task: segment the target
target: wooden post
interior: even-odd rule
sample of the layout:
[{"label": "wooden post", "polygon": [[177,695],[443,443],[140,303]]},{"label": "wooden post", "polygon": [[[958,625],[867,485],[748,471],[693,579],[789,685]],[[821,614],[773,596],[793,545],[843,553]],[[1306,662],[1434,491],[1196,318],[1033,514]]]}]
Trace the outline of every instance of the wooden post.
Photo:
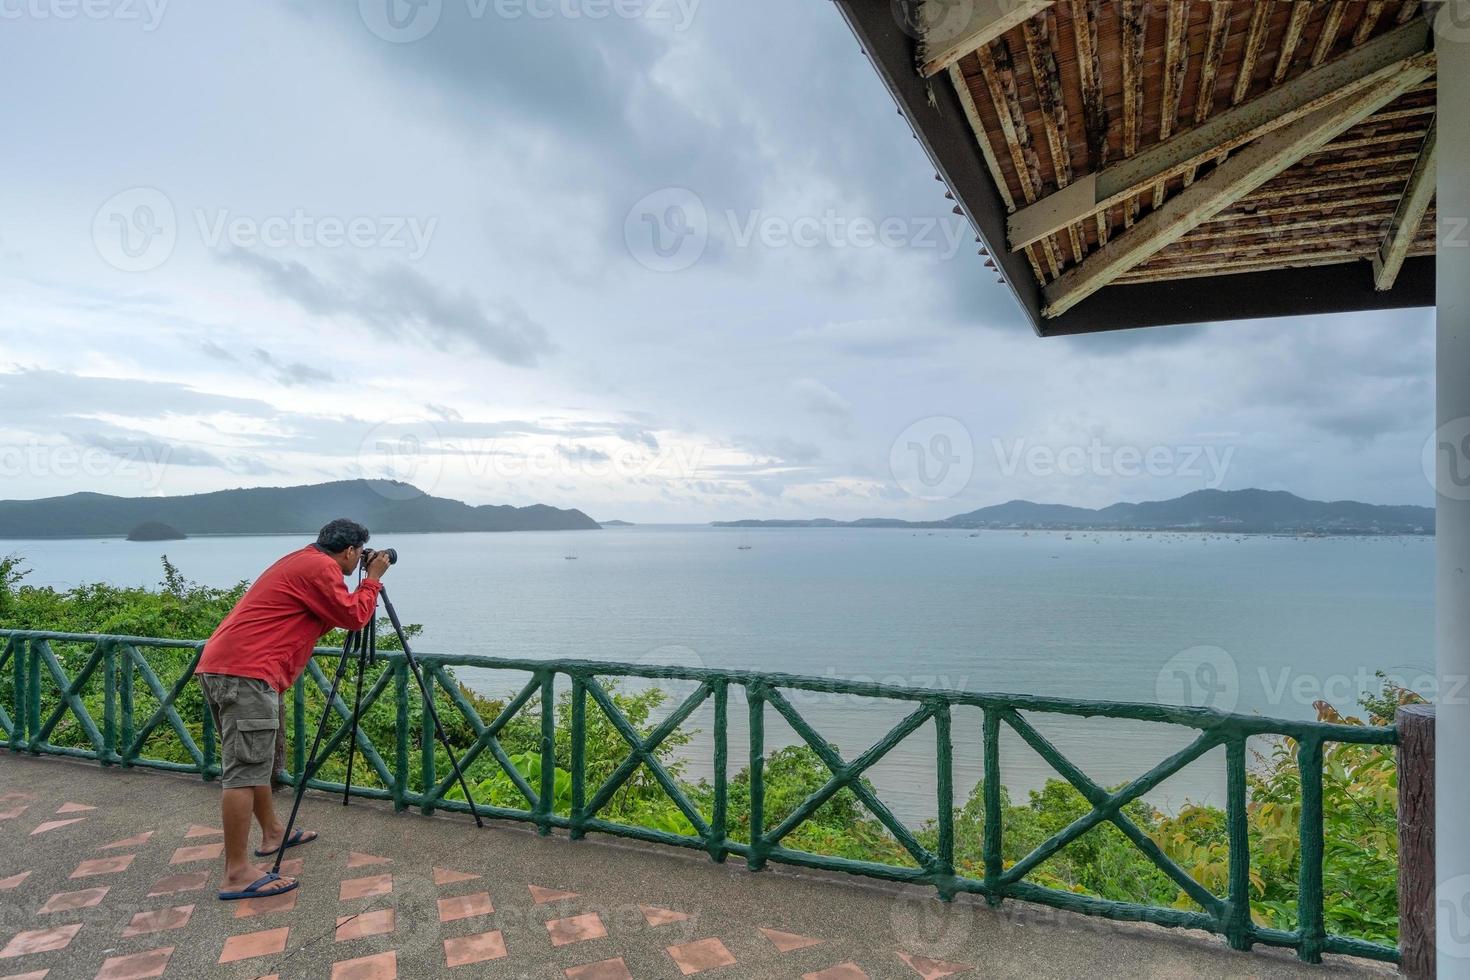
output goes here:
[{"label": "wooden post", "polygon": [[1401,973],[1412,980],[1435,977],[1435,800],[1434,796],[1435,772],[1435,710],[1433,705],[1416,704],[1399,707],[1395,721],[1399,736],[1398,756],[1399,902]]}]

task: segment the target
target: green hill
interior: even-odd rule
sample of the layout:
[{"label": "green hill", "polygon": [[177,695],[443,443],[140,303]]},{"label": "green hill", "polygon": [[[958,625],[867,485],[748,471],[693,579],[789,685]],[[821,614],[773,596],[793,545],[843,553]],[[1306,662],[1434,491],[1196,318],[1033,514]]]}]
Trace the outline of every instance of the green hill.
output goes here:
[{"label": "green hill", "polygon": [[157,522],[188,535],[233,534],[314,533],[327,521],[344,515],[362,523],[376,533],[550,530],[597,530],[599,525],[579,510],[545,506],[469,505],[457,500],[433,497],[405,483],[381,480],[355,480],[293,487],[236,489],[182,496],[135,498],[86,493],[34,500],[0,500],[0,538],[122,537],[143,523]]}]

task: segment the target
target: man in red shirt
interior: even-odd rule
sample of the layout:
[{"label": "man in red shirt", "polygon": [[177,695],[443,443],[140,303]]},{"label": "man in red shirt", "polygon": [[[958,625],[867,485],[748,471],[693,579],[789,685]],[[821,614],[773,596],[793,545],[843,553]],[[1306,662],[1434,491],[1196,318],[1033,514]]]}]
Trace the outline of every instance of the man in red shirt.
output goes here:
[{"label": "man in red shirt", "polygon": [[352,520],[335,519],[322,528],[315,543],[285,556],[272,565],[255,582],[207,640],[196,674],[220,739],[223,790],[221,811],[225,842],[225,874],[219,898],[228,900],[282,893],[297,888],[297,880],[265,871],[247,859],[252,813],[260,826],[262,841],[255,857],[271,857],[281,848],[307,843],[316,838],[316,832],[295,830],[290,841],[283,841],[284,827],[275,815],[270,792],[282,692],[290,688],[306,667],[317,641],[333,628],[362,629],[374,616],[382,576],[390,565],[386,553],[373,556],[359,589],[349,593],[343,579],[358,567],[370,532]]}]

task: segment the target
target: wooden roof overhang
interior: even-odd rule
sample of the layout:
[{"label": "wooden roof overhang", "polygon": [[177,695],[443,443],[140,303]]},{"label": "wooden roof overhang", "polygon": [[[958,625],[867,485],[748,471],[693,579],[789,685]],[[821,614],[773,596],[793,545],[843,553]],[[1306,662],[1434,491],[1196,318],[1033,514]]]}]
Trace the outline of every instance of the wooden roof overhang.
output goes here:
[{"label": "wooden roof overhang", "polygon": [[1043,336],[1192,322],[1434,305],[1436,78],[1431,29],[1419,0],[836,0],[839,7],[934,163],[959,212],[969,217],[989,258]]}]

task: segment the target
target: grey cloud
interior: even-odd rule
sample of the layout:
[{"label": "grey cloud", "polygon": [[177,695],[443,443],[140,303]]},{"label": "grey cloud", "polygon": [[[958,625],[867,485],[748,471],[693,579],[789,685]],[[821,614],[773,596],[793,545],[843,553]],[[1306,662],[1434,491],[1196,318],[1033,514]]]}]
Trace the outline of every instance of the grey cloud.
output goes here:
[{"label": "grey cloud", "polygon": [[601,463],[610,461],[611,457],[606,453],[596,449],[579,445],[570,447],[557,445],[557,453],[572,462],[593,463]]},{"label": "grey cloud", "polygon": [[109,437],[96,433],[68,434],[73,441],[90,448],[99,449],[118,458],[133,462],[168,465],[226,467],[225,461],[211,452],[187,445],[166,443],[150,437]]},{"label": "grey cloud", "polygon": [[460,421],[464,418],[461,413],[455,409],[451,407],[434,403],[424,403],[424,408],[432,415],[436,418],[446,421]]},{"label": "grey cloud", "polygon": [[217,360],[234,363],[238,363],[238,358],[228,350],[210,340],[206,339],[200,345],[202,351],[208,356]]},{"label": "grey cloud", "polygon": [[327,382],[333,381],[334,377],[330,372],[297,362],[281,362],[267,351],[257,347],[253,352],[255,359],[269,368],[273,377],[281,384],[288,386]]},{"label": "grey cloud", "polygon": [[442,351],[466,343],[507,364],[531,367],[554,348],[543,327],[532,320],[516,303],[506,300],[496,312],[487,311],[477,298],[464,289],[455,294],[441,290],[416,271],[396,264],[371,271],[358,271],[351,283],[328,282],[299,262],[288,259],[279,260],[235,247],[224,252],[221,260],[252,272],[267,289],[316,316],[351,316],[385,338],[402,343],[425,342]]}]

